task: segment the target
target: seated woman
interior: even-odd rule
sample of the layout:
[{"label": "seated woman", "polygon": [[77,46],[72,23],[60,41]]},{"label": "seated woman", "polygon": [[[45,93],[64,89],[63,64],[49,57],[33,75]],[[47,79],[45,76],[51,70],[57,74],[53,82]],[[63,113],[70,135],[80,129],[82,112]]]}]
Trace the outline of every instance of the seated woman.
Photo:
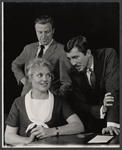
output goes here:
[{"label": "seated woman", "polygon": [[33,141],[34,141],[35,138],[42,139],[47,137],[63,135],[75,134],[79,133],[84,132],[84,127],[81,121],[77,115],[72,111],[66,101],[60,96],[53,95],[49,90],[53,76],[52,74],[52,70],[51,66],[49,62],[41,58],[37,58],[30,62],[30,63],[27,68],[28,70],[27,76],[29,77],[29,80],[32,84],[32,89],[27,94],[20,97],[15,100],[13,104],[8,117],[6,121],[5,142],[8,144],[14,145],[21,144],[27,144]]}]

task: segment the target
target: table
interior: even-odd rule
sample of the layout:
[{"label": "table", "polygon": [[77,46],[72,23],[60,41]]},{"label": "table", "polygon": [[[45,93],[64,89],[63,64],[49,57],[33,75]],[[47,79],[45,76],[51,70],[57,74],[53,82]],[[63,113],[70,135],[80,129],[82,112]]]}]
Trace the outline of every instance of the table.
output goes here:
[{"label": "table", "polygon": [[119,144],[119,136],[117,136],[117,135],[112,138],[109,142],[102,144],[103,143],[95,144],[91,144],[87,142],[96,136],[96,135],[100,135],[101,134],[91,133],[85,133],[87,134],[82,134],[70,135],[55,137],[51,137],[36,141],[33,142],[29,144],[23,146],[28,147],[92,147],[90,146],[95,147],[117,147],[121,146]]}]

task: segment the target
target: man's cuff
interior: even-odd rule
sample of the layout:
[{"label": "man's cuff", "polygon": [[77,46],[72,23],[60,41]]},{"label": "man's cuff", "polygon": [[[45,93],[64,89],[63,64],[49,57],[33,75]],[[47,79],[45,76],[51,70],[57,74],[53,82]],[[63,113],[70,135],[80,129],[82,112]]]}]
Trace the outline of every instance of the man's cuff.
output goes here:
[{"label": "man's cuff", "polygon": [[120,124],[112,122],[107,122],[107,127],[110,126],[117,127],[115,128],[120,128]]},{"label": "man's cuff", "polygon": [[100,109],[100,119],[104,119],[105,115],[105,113],[101,113],[104,111],[102,111],[103,107],[103,105]]}]

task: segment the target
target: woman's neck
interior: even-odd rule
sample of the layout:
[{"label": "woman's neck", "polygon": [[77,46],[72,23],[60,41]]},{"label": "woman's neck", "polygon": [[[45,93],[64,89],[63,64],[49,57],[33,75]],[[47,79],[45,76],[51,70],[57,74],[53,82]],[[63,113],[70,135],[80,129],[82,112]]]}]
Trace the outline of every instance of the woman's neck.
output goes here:
[{"label": "woman's neck", "polygon": [[34,89],[32,89],[31,98],[36,99],[48,99],[49,96],[48,91],[44,92],[41,92]]}]

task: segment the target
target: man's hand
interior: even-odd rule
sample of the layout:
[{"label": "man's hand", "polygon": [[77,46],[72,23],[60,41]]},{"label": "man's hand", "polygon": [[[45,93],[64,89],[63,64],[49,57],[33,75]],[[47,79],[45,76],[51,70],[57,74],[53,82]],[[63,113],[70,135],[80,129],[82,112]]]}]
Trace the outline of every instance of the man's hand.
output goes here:
[{"label": "man's hand", "polygon": [[110,95],[112,94],[110,93],[106,93],[103,101],[103,108],[102,112],[104,113],[107,112],[107,106],[112,106],[114,101],[114,97]]},{"label": "man's hand", "polygon": [[119,135],[120,133],[120,129],[112,126],[107,127],[102,129],[102,134],[109,133],[111,134],[109,135],[115,135],[113,134]]},{"label": "man's hand", "polygon": [[104,106],[112,106],[114,101],[114,97],[110,95],[112,94],[110,93],[106,93],[103,101]]},{"label": "man's hand", "polygon": [[26,82],[26,77],[23,77],[21,80],[21,82],[24,86]]},{"label": "man's hand", "polygon": [[37,125],[37,128],[36,126],[33,130],[32,128],[31,134],[32,134],[38,138],[39,139],[44,139],[42,138],[50,137],[56,135],[56,129],[54,128],[47,128],[40,126],[42,125]]}]

